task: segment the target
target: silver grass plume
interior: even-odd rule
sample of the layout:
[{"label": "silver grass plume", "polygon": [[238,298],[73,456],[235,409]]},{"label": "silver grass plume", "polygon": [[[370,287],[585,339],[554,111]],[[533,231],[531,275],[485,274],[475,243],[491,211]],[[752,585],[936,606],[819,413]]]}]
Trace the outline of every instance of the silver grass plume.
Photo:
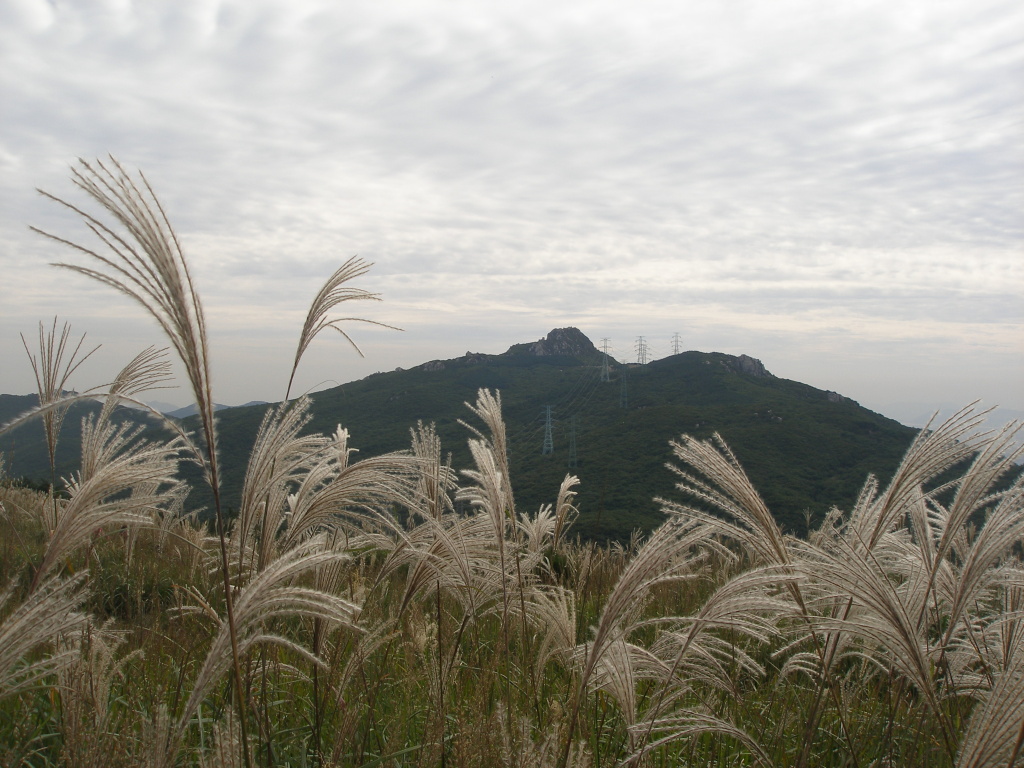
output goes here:
[{"label": "silver grass plume", "polygon": [[[183,364],[197,408],[206,450],[195,457],[204,470],[213,495],[227,616],[232,642],[235,690],[238,703],[242,702],[241,669],[234,623],[225,523],[221,507],[214,407],[205,316],[180,243],[160,203],[145,177],[140,172],[138,185],[112,156],[110,169],[100,160],[93,166],[82,159],[72,171],[72,181],[113,219],[114,224],[108,224],[77,206],[41,190],[41,194],[79,215],[101,244],[103,252],[34,228],[40,234],[66,245],[98,263],[96,267],[62,263],[57,265],[89,277],[130,297],[138,303],[157,321]],[[246,722],[243,716],[240,721],[244,732]]]},{"label": "silver grass plume", "polygon": [[503,587],[510,576],[496,563],[500,561],[491,523],[483,514],[464,516],[448,513],[438,519],[426,518],[409,531],[394,529],[395,543],[382,567],[380,578],[384,578],[408,565],[409,571],[400,612],[404,612],[413,601],[426,598],[438,590],[454,597],[461,606],[467,620],[480,616],[491,606],[501,601]]},{"label": "silver grass plume", "polygon": [[509,530],[514,528],[514,504],[507,474],[500,460],[488,440],[470,439],[469,444],[470,451],[477,469],[473,470],[463,470],[462,474],[474,483],[465,487],[458,492],[457,499],[470,502],[472,507],[485,515],[491,524],[495,540],[499,543],[503,557]]},{"label": "silver grass plume", "polygon": [[[1024,476],[1020,476],[1009,488],[1001,491],[994,490],[995,483],[1010,470],[1024,453],[1024,446],[1006,452],[1004,439],[995,439],[983,450],[965,474],[950,510],[946,510],[936,501],[930,499],[934,519],[941,522],[941,535],[934,546],[933,588],[940,593],[947,607],[947,628],[943,642],[948,642],[971,606],[983,603],[985,594],[998,584],[1001,563],[1006,562],[1015,547],[1024,537]],[[980,528],[972,537],[967,535],[967,527],[974,514],[983,509],[987,510]],[[1016,435],[1020,428],[1014,425],[1012,430],[1003,431],[998,438]],[[948,577],[944,580],[937,577],[940,572]]]},{"label": "silver grass plume", "polygon": [[[329,548],[325,537],[321,534],[282,554],[237,592],[235,604],[239,653],[244,655],[257,645],[272,644],[284,646],[308,661],[319,664],[320,660],[303,647],[285,636],[267,632],[267,626],[277,618],[304,617],[357,629],[355,622],[359,614],[359,607],[346,599],[314,588],[299,586],[296,582],[299,578],[348,558],[347,553]],[[218,617],[219,629],[193,684],[192,691],[170,736],[168,753],[176,754],[187,726],[214,685],[232,666],[231,629]],[[216,617],[216,612],[206,604],[204,609],[207,614]]]},{"label": "silver grass plume", "polygon": [[300,336],[286,391],[285,400],[289,398],[295,375],[302,357],[309,345],[320,332],[328,328],[334,329],[344,337],[361,357],[363,353],[340,324],[347,322],[360,322],[400,330],[389,325],[375,321],[351,317],[330,317],[330,311],[343,302],[359,300],[381,301],[380,295],[347,285],[348,282],[367,273],[372,264],[356,256],[349,259],[330,276],[317,294],[309,308]]},{"label": "silver grass plume", "polygon": [[357,450],[349,447],[349,432],[339,426],[320,452],[310,456],[310,467],[288,499],[287,521],[279,536],[279,546],[284,549],[293,547],[319,530],[342,529],[357,535],[370,533],[381,528],[392,532],[398,524],[389,511],[391,507],[408,508],[414,506],[416,475],[420,460],[406,452],[398,452],[352,461],[352,455]]},{"label": "silver grass plume", "polygon": [[[53,577],[40,582],[31,594],[0,621],[0,700],[33,686],[43,678],[73,662],[78,651],[68,645],[33,661],[23,661],[33,652],[43,646],[55,644],[60,637],[69,637],[87,623],[87,617],[78,610],[83,598],[81,587],[86,573],[82,572],[69,579]],[[0,613],[5,612],[15,590],[13,584],[0,594]]]},{"label": "silver grass plume", "polygon": [[685,578],[703,558],[698,548],[705,541],[705,529],[701,523],[678,516],[673,516],[653,532],[628,562],[612,589],[600,613],[597,625],[593,628],[591,641],[577,648],[576,656],[579,661],[579,678],[574,691],[572,707],[568,722],[568,732],[558,764],[563,767],[567,764],[571,743],[584,697],[590,688],[592,678],[604,663],[605,656],[615,644],[628,637],[639,621],[641,611],[651,590],[659,585]]},{"label": "silver grass plume", "polygon": [[[664,683],[670,687],[687,687],[695,680],[731,693],[734,685],[727,667],[735,663],[754,680],[764,674],[762,666],[743,650],[738,641],[740,636],[756,644],[765,645],[779,634],[778,621],[793,616],[792,602],[785,597],[786,583],[795,577],[776,567],[762,567],[744,572],[730,579],[715,590],[694,615],[659,618],[651,622],[656,625],[667,625],[652,645],[652,652],[662,659],[667,673]],[[718,636],[715,632],[728,632],[729,638]]]},{"label": "silver grass plume", "polygon": [[563,537],[578,515],[578,511],[572,502],[576,493],[571,489],[580,483],[576,476],[566,475],[560,486],[555,505],[545,504],[541,506],[535,516],[531,518],[527,513],[520,513],[517,526],[524,539],[527,549],[532,552],[539,552],[547,548],[558,550]]},{"label": "silver grass plume", "polygon": [[577,507],[573,503],[577,492],[572,489],[581,482],[577,476],[567,474],[561,484],[556,498],[555,511],[555,525],[552,537],[552,548],[557,551],[566,532],[571,528],[579,514]]},{"label": "silver grass plume", "polygon": [[648,594],[658,585],[680,580],[688,576],[703,558],[698,549],[704,538],[704,529],[694,522],[673,518],[656,529],[627,564],[605,602],[593,633],[593,639],[583,649],[583,663],[581,673],[581,685],[585,684],[608,645],[617,637],[634,629]]},{"label": "silver grass plume", "polygon": [[508,646],[508,620],[512,604],[518,600],[520,623],[525,648],[527,629],[527,596],[535,581],[535,569],[542,562],[543,554],[539,549],[531,550],[524,547],[521,527],[517,525],[516,511],[509,471],[506,430],[502,415],[500,394],[480,389],[475,405],[465,405],[484,422],[487,432],[482,431],[460,420],[476,437],[467,441],[477,469],[461,471],[473,483],[460,489],[455,498],[470,502],[472,508],[491,524],[494,542],[497,546],[497,559],[491,563],[490,571],[499,578],[501,587],[500,614],[505,642]]},{"label": "silver grass plume", "polygon": [[[732,723],[709,713],[691,710],[679,715],[659,719],[654,724],[654,734],[661,737],[646,744],[623,763],[625,765],[636,765],[647,754],[660,747],[687,737],[697,737],[709,733],[717,733],[735,739],[745,746],[758,765],[768,768],[773,768],[774,764],[761,746],[746,731]],[[634,730],[647,729],[649,725],[645,723],[634,727]]]},{"label": "silver grass plume", "polygon": [[493,459],[483,459],[489,465],[488,471],[496,474],[490,484],[495,486],[492,492],[491,504],[499,504],[500,508],[492,511],[492,515],[503,515],[508,517],[511,522],[515,522],[515,505],[510,482],[510,468],[507,451],[507,440],[505,424],[503,419],[500,392],[492,393],[485,389],[479,389],[476,404],[464,403],[484,424],[488,431],[485,432],[462,420],[458,422],[476,436],[476,440],[470,440],[470,446],[474,453],[474,460],[488,451],[493,455]]},{"label": "silver grass plume", "polygon": [[65,763],[83,768],[102,768],[131,751],[122,734],[132,727],[127,721],[129,714],[123,709],[112,706],[113,685],[116,679],[123,679],[126,665],[143,652],[139,649],[117,658],[117,651],[126,639],[122,635],[106,626],[96,626],[90,623],[84,626],[76,636],[61,643],[76,652],[73,662],[58,672],[58,687],[60,694],[62,745],[62,758]]},{"label": "silver grass plume", "polygon": [[935,673],[941,650],[932,643],[926,628],[918,620],[929,598],[926,571],[919,567],[906,575],[904,568],[909,559],[913,563],[913,548],[907,536],[891,531],[877,538],[872,549],[866,551],[859,540],[840,539],[825,553],[808,552],[800,567],[808,581],[821,586],[835,598],[824,603],[835,607],[819,616],[811,616],[812,625],[828,637],[827,653],[821,662],[826,673],[841,659],[844,651],[871,660],[882,670],[893,669],[917,690],[941,727],[947,751],[953,753],[954,729],[941,703],[944,694]]},{"label": "silver grass plume", "polygon": [[[805,588],[825,610],[810,621],[829,638],[821,661],[827,671],[837,660],[851,654],[872,661],[880,670],[893,669],[918,691],[939,723],[947,754],[954,759],[960,734],[943,703],[947,698],[1006,685],[985,649],[986,615],[1016,564],[1012,552],[1024,533],[1024,487],[1019,479],[1008,488],[996,491],[996,484],[1011,468],[1022,452],[1013,446],[1016,424],[996,433],[975,434],[979,421],[969,406],[933,431],[925,431],[911,447],[888,488],[880,495],[874,482],[868,482],[847,523],[832,521],[827,532],[797,547]],[[974,454],[971,464],[955,479],[928,490],[943,472]],[[953,492],[949,508],[940,503],[938,492]],[[984,514],[979,530],[973,531],[972,518]]]},{"label": "silver grass plume", "polygon": [[[70,403],[61,402],[72,375],[99,347],[81,354],[86,335],[84,334],[68,355],[71,329],[69,323],[64,323],[59,338],[57,334],[57,317],[48,333],[39,322],[38,357],[30,350],[23,334],[21,338],[36,380],[39,407],[52,406],[43,413],[44,429],[52,474],[54,470],[56,449],[62,423]],[[56,478],[51,476],[51,483],[55,484]]]},{"label": "silver grass plume", "polygon": [[110,402],[116,406],[121,399],[130,399],[142,392],[171,387],[172,374],[167,349],[150,346],[137,355],[118,373],[106,394],[105,403]]},{"label": "silver grass plume", "polygon": [[37,583],[72,551],[90,541],[97,531],[110,526],[147,524],[167,502],[177,497],[171,490],[180,486],[175,476],[178,456],[184,444],[183,438],[177,437],[166,443],[149,443],[137,439],[141,429],[115,423],[110,420],[117,403],[166,380],[168,371],[164,353],[150,348],[139,355],[120,371],[109,388],[103,407],[96,418],[89,416],[82,423],[81,468],[68,484],[68,500],[56,500],[44,523],[47,539],[44,552],[33,581]]},{"label": "silver grass plume", "polygon": [[419,459],[417,478],[417,498],[422,502],[423,508],[416,507],[410,512],[437,519],[454,510],[452,495],[457,487],[456,473],[452,470],[450,455],[446,461],[442,461],[441,444],[434,424],[425,425],[419,421],[416,427],[411,430],[411,450],[413,455]]},{"label": "silver grass plume", "polygon": [[[762,566],[730,578],[716,590],[693,616],[661,617],[636,624],[636,630],[648,625],[663,628],[650,648],[648,665],[657,684],[657,691],[640,720],[630,722],[631,761],[638,760],[648,750],[648,743],[656,733],[662,734],[658,740],[660,744],[692,734],[691,726],[696,722],[706,722],[711,718],[716,724],[710,731],[740,731],[736,727],[711,716],[705,712],[687,708],[668,717],[666,711],[689,692],[697,682],[735,696],[731,669],[738,666],[749,679],[761,679],[765,671],[740,642],[740,637],[755,645],[765,645],[779,635],[778,622],[794,614],[793,605],[787,591],[787,583],[795,579],[789,569],[776,566]],[[746,734],[741,739],[755,754],[760,750]]]},{"label": "silver grass plume", "polygon": [[289,406],[283,404],[265,414],[251,451],[243,484],[239,513],[232,530],[232,549],[237,551],[238,560],[236,566],[239,576],[251,570],[259,571],[272,559],[277,540],[288,513],[290,486],[309,472],[316,457],[329,442],[323,436],[300,436],[300,431],[310,420],[308,398],[303,397]]},{"label": "silver grass plume", "polygon": [[575,596],[571,590],[557,586],[538,586],[529,593],[529,605],[527,611],[527,617],[533,627],[540,635],[540,643],[534,652],[534,667],[536,679],[542,679],[545,668],[550,661],[558,660],[564,663],[569,661],[577,642],[576,631],[577,614]]},{"label": "silver grass plume", "polygon": [[175,485],[179,446],[177,442],[151,444],[135,441],[138,432],[127,425],[106,424],[96,428],[88,419],[83,427],[83,445],[89,447],[89,454],[83,458],[83,470],[68,483],[68,499],[57,506],[52,528],[48,533],[45,549],[33,580],[33,589],[70,553],[87,542],[103,527],[148,522],[151,516],[166,500],[160,488]]},{"label": "silver grass plume", "polygon": [[885,533],[902,523],[902,519],[919,500],[922,486],[976,452],[979,442],[977,432],[986,412],[975,413],[972,406],[968,406],[932,430],[930,423],[920,431],[905,455],[885,491],[878,497],[876,490],[877,486],[868,485],[851,512],[848,526],[851,538],[870,551]]},{"label": "silver grass plume", "polygon": [[215,492],[217,488],[216,446],[209,358],[205,317],[198,294],[178,239],[150,185],[141,172],[139,185],[132,179],[117,161],[111,158],[111,168],[98,160],[94,166],[83,160],[72,171],[72,181],[112,217],[115,224],[109,225],[75,205],[41,190],[42,195],[78,214],[104,247],[103,253],[83,245],[35,228],[42,235],[66,245],[98,262],[97,268],[61,262],[55,265],[87,276],[128,296],[141,305],[159,324],[182,362],[196,402],[206,442],[207,456],[201,458]]},{"label": "silver grass plume", "polygon": [[672,464],[665,465],[680,478],[676,488],[728,516],[723,518],[692,507],[685,507],[663,499],[656,499],[666,512],[699,519],[717,533],[740,543],[757,563],[781,565],[788,563],[790,558],[786,541],[774,518],[721,436],[716,433],[710,440],[700,440],[684,434],[680,440],[670,442],[674,455],[690,470],[682,469]]},{"label": "silver grass plume", "polygon": [[551,504],[543,504],[532,518],[528,513],[520,513],[517,527],[528,551],[538,553],[543,551],[552,541],[556,523],[554,509]]},{"label": "silver grass plume", "polygon": [[971,716],[956,762],[957,768],[985,768],[1000,766],[1011,768],[1018,763],[1024,743],[1024,643],[1018,643],[1010,662],[997,679],[991,690],[976,707]]}]

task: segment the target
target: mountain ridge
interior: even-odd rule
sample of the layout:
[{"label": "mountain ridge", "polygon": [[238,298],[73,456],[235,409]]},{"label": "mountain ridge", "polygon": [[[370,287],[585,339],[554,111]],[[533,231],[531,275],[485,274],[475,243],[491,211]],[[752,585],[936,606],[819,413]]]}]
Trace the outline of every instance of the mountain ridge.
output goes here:
[{"label": "mountain ridge", "polygon": [[[870,411],[842,395],[776,377],[755,356],[689,351],[641,365],[606,358],[578,328],[560,328],[533,342],[514,344],[500,354],[472,353],[448,360],[432,360],[410,369],[379,373],[313,394],[308,431],[330,434],[340,424],[349,430],[358,458],[409,448],[409,431],[419,422],[435,424],[443,449],[458,470],[472,467],[463,422],[472,418],[464,403],[473,402],[480,388],[501,392],[514,490],[521,511],[551,502],[567,472],[580,476],[578,532],[594,539],[626,539],[634,529],[649,530],[662,520],[654,497],[674,497],[673,475],[663,466],[673,460],[669,441],[685,433],[706,439],[717,433],[727,442],[784,528],[800,533],[834,506],[849,507],[869,472],[885,478],[894,470],[916,431]],[[218,441],[224,480],[223,495],[229,505],[237,504],[248,455],[268,405],[218,410]],[[49,467],[28,469],[20,460],[13,472],[48,478]],[[78,446],[72,433],[61,439],[65,451]],[[27,438],[21,437],[16,459],[24,459]],[[66,454],[58,473],[70,472]],[[193,418],[181,422],[194,430]],[[206,503],[198,495],[193,504]]]}]

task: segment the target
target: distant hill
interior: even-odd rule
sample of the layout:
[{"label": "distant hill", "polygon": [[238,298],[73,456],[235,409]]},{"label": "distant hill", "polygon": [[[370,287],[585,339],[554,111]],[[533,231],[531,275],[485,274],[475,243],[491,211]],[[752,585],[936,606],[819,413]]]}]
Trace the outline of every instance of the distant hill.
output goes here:
[{"label": "distant hill", "polygon": [[[167,416],[181,420],[197,414],[198,410],[196,405],[193,403],[183,407],[168,411],[161,411]],[[222,404],[214,403],[214,410],[216,412],[230,407]]]},{"label": "distant hill", "polygon": [[[16,430],[0,437],[0,450],[4,455],[4,469],[11,477],[24,477],[48,481],[50,477],[49,459],[41,419],[35,419]],[[88,415],[98,413],[101,408],[101,403],[90,401],[74,403],[65,415],[56,458],[56,477],[68,476],[80,466],[81,420]],[[0,394],[0,426],[39,406],[36,394],[26,395],[16,395]]]},{"label": "distant hill", "polygon": [[[608,361],[607,380],[603,380],[604,357],[584,334],[573,328],[555,330],[537,342],[514,345],[502,354],[469,353],[457,359],[431,361],[411,369],[379,374],[314,394],[311,430],[330,434],[339,423],[350,430],[352,444],[365,456],[408,447],[410,430],[418,421],[433,422],[456,468],[470,468],[466,429],[457,423],[471,416],[463,403],[474,401],[478,388],[500,390],[508,433],[514,486],[518,507],[531,510],[553,499],[561,480],[568,471],[580,477],[578,531],[598,539],[627,537],[634,528],[649,529],[661,522],[653,497],[674,495],[673,476],[663,465],[673,459],[668,441],[685,432],[705,438],[718,431],[728,443],[785,529],[804,532],[806,512],[816,521],[833,505],[850,507],[869,472],[888,479],[917,431],[866,409],[839,394],[773,376],[761,362],[751,357],[690,351],[641,366]],[[233,457],[246,455],[265,409],[236,408],[219,414],[221,451],[226,463],[225,488],[228,498],[237,498],[244,467]],[[551,406],[551,453],[545,455],[546,407]]]},{"label": "distant hill", "polygon": [[[470,468],[466,429],[457,422],[472,417],[463,403],[474,401],[480,387],[501,391],[518,507],[532,511],[542,503],[552,502],[566,472],[580,476],[578,532],[596,539],[625,538],[636,528],[648,530],[661,522],[653,497],[674,495],[673,476],[663,465],[673,459],[668,441],[684,433],[706,438],[717,431],[728,443],[785,529],[803,533],[806,515],[817,521],[833,505],[849,508],[869,472],[888,479],[916,432],[843,396],[774,376],[754,357],[690,351],[644,365],[622,364],[604,357],[581,331],[572,328],[555,330],[536,342],[514,345],[502,354],[468,353],[452,360],[434,360],[410,369],[378,374],[314,394],[310,431],[331,433],[339,423],[350,430],[352,444],[364,456],[408,448],[410,430],[418,421],[433,422],[457,469]],[[218,411],[219,441],[227,503],[236,505],[249,450],[267,405]]]},{"label": "distant hill", "polygon": [[[160,409],[163,414],[172,418],[182,420],[197,414],[198,408],[194,403],[183,407],[166,410]],[[245,408],[252,407],[266,406],[271,405],[265,401],[250,401],[240,406],[232,406],[216,403],[214,405],[215,413],[232,408],[239,407]]]},{"label": "distant hill", "polygon": [[166,414],[178,410],[181,406],[164,401],[154,400],[147,400],[145,404],[159,412]]}]

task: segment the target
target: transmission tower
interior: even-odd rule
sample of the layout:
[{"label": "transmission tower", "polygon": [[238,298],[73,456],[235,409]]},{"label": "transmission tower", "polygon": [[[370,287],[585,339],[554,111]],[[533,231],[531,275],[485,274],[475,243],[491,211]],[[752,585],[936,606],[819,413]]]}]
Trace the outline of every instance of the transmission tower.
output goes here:
[{"label": "transmission tower", "polygon": [[600,381],[605,382],[610,381],[610,371],[608,351],[609,338],[602,338],[602,349],[603,353],[602,368],[600,376]]},{"label": "transmission tower", "polygon": [[545,417],[545,426],[544,439],[542,451],[542,455],[553,454],[552,420],[551,412],[553,407],[549,405],[544,407]]},{"label": "transmission tower", "polygon": [[569,456],[568,465],[570,469],[575,469],[578,465],[576,434],[577,416],[573,415],[570,420],[570,433]]},{"label": "transmission tower", "polygon": [[644,366],[648,360],[648,346],[643,336],[639,336],[637,340],[635,347],[637,354],[637,363]]},{"label": "transmission tower", "polygon": [[673,355],[679,355],[681,347],[680,336],[678,332],[673,335],[672,344]]}]

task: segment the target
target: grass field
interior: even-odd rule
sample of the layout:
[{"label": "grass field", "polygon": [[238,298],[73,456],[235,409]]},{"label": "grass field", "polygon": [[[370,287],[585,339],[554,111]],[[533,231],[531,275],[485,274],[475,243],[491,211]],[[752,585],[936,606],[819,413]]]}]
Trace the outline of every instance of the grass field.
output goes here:
[{"label": "grass field", "polygon": [[[659,501],[666,522],[646,536],[606,547],[574,540],[576,479],[568,476],[539,509],[517,506],[499,394],[482,389],[466,411],[467,467],[452,467],[431,425],[413,430],[408,450],[354,460],[347,433],[303,435],[310,402],[291,399],[267,414],[250,455],[237,516],[220,509],[218,461],[202,309],[166,220],[146,185],[137,185],[118,167],[82,166],[76,181],[115,221],[87,217],[113,255],[79,247],[95,266],[74,268],[133,297],[160,322],[185,370],[201,416],[199,432],[150,443],[112,419],[113,407],[164,379],[167,356],[148,349],[114,378],[103,409],[82,426],[81,470],[58,496],[3,481],[0,492],[0,764],[7,766],[310,766],[1014,766],[1024,761],[1024,485],[1015,464],[1024,454],[1015,427],[979,435],[982,416],[968,409],[920,434],[887,485],[868,477],[856,504],[830,514],[803,539],[784,534],[724,441],[682,437],[672,445],[678,474],[675,494]],[[60,393],[76,352],[54,322],[34,357],[43,419],[51,456],[68,399]],[[361,295],[342,288],[364,265],[348,263],[330,278],[311,308],[294,363],[338,303]],[[182,507],[189,490],[176,472],[181,459],[197,463],[213,496],[212,527]]]}]

